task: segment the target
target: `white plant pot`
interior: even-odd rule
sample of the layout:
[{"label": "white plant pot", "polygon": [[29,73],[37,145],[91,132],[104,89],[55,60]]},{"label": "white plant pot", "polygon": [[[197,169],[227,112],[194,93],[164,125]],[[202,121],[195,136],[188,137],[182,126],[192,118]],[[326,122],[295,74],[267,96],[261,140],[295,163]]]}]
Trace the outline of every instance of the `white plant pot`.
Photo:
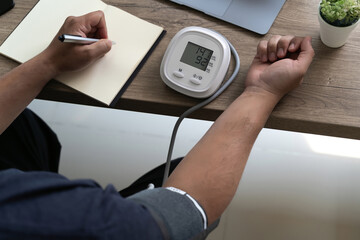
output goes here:
[{"label": "white plant pot", "polygon": [[320,13],[320,11],[318,11],[318,17],[320,25],[320,36],[323,43],[327,46],[333,48],[338,48],[344,45],[346,42],[352,31],[356,28],[360,21],[358,20],[356,23],[346,27],[339,27],[331,25],[325,21],[322,17]]}]

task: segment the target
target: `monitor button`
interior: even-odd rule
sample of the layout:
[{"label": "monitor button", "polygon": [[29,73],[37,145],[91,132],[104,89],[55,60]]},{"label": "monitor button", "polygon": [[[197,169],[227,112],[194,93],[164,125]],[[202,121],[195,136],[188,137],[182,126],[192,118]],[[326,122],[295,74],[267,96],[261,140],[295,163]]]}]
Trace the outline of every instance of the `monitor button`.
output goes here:
[{"label": "monitor button", "polygon": [[173,74],[175,76],[179,78],[184,78],[184,74],[183,73],[178,71],[174,71]]},{"label": "monitor button", "polygon": [[201,83],[201,81],[200,80],[195,78],[191,78],[190,81],[191,82],[196,85],[200,85]]}]

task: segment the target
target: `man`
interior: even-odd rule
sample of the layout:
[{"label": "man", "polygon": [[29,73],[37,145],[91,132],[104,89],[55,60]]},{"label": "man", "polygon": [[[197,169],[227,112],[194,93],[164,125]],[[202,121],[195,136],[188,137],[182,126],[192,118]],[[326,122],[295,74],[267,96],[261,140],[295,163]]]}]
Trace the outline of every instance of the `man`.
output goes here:
[{"label": "man", "polygon": [[163,188],[147,189],[126,198],[121,197],[110,184],[104,191],[95,182],[87,180],[70,181],[57,173],[58,162],[60,147],[56,138],[43,122],[25,108],[37,95],[49,80],[61,73],[80,69],[86,67],[111,50],[111,43],[107,38],[106,24],[103,13],[99,11],[80,17],[68,17],[58,34],[70,34],[100,38],[99,42],[89,45],[62,44],[55,38],[47,49],[34,58],[11,71],[0,79],[0,163],[0,239],[189,239],[205,236],[207,228],[215,223],[233,198],[244,169],[253,144],[275,106],[282,97],[301,83],[314,55],[310,37],[274,36],[268,41],[261,41],[258,46],[257,53],[249,70],[244,91],[216,121],[207,133],[178,165],[171,175]]}]

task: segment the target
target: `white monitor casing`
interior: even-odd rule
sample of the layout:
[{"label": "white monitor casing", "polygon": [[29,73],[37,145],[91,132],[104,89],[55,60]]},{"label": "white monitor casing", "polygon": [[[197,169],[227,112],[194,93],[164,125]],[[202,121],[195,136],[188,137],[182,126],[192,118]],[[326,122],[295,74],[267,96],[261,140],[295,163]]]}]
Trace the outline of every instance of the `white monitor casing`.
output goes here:
[{"label": "white monitor casing", "polygon": [[[160,69],[160,74],[163,81],[171,88],[185,95],[197,98],[205,98],[210,96],[215,93],[223,81],[229,67],[231,54],[229,45],[227,41],[223,36],[216,32],[211,30],[199,27],[188,27],[179,31],[172,39],[164,55]],[[198,55],[190,56],[190,57],[198,57],[194,59],[199,66],[194,66],[183,61],[183,56],[189,45],[198,47],[209,55],[212,50],[211,59],[203,58],[204,62],[197,59],[202,57]]]}]

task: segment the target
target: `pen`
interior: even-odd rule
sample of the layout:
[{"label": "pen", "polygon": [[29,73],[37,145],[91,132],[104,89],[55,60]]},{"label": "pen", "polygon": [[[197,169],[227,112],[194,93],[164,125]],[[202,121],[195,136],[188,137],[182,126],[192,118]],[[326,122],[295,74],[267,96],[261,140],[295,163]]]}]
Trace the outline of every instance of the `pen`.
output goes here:
[{"label": "pen", "polygon": [[[86,44],[90,44],[99,41],[100,39],[91,38],[87,38],[76,35],[64,34],[58,37],[58,38],[61,42],[66,43]],[[112,43],[113,45],[116,44],[113,40]]]}]

